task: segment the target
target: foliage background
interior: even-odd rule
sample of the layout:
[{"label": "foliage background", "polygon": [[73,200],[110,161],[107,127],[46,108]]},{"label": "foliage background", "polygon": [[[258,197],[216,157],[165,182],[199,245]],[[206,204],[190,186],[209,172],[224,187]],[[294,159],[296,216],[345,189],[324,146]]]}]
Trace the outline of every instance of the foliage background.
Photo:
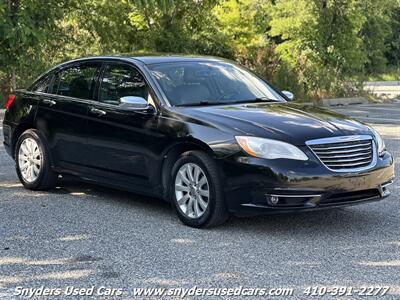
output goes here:
[{"label": "foliage background", "polygon": [[0,94],[1,100],[15,88],[23,88],[30,84],[38,75],[56,63],[82,56],[139,52],[165,52],[215,55],[235,60],[245,65],[267,79],[280,88],[293,91],[299,99],[319,99],[323,97],[348,95],[356,93],[354,82],[360,82],[367,78],[385,78],[385,72],[397,76],[400,64],[400,0],[113,0],[0,0]]}]

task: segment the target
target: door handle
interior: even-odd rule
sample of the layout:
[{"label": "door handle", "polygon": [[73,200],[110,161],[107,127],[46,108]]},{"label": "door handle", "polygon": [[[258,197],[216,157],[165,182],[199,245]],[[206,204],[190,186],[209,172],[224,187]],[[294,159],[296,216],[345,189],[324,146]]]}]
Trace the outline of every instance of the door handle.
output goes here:
[{"label": "door handle", "polygon": [[94,108],[91,108],[90,111],[92,114],[95,114],[99,116],[103,116],[106,115],[106,112],[102,110]]},{"label": "door handle", "polygon": [[56,105],[56,101],[48,99],[44,99],[43,102],[43,103],[48,105],[51,106]]}]

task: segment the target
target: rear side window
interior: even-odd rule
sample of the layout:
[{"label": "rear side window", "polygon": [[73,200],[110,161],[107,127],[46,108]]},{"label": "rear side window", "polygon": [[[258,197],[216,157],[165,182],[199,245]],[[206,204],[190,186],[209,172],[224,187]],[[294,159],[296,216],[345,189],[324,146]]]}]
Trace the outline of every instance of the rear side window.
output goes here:
[{"label": "rear side window", "polygon": [[97,65],[90,64],[86,65],[82,65],[70,67],[63,70],[57,74],[54,84],[53,93],[55,94],[82,99],[91,99],[95,88],[95,80],[99,69]]},{"label": "rear side window", "polygon": [[137,96],[142,97],[147,100],[149,94],[147,85],[142,75],[134,68],[130,66],[116,64],[118,65],[108,65],[105,70],[103,77],[101,81],[99,97],[99,101],[105,103],[118,105],[120,97],[129,96]]},{"label": "rear side window", "polygon": [[36,92],[48,93],[50,84],[51,83],[52,75],[46,75],[40,79],[32,86],[30,90]]}]

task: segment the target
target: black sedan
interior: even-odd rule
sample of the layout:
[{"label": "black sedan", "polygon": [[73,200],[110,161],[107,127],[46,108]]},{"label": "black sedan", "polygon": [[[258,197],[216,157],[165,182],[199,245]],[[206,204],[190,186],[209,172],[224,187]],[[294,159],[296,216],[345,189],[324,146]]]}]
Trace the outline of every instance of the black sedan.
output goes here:
[{"label": "black sedan", "polygon": [[18,90],[8,98],[3,128],[5,148],[16,162],[17,173],[25,188],[38,190],[54,188],[60,174],[71,174],[91,182],[162,198],[171,203],[180,219],[189,226],[206,227],[218,225],[227,219],[230,213],[241,215],[297,211],[310,211],[323,208],[338,207],[382,199],[390,194],[387,188],[394,179],[394,162],[381,137],[374,129],[352,119],[316,107],[291,103],[293,96],[288,92],[281,92],[247,70],[231,62],[219,58],[180,56],[145,56],[141,57],[93,57],[71,61],[57,66],[45,73],[28,90]]}]

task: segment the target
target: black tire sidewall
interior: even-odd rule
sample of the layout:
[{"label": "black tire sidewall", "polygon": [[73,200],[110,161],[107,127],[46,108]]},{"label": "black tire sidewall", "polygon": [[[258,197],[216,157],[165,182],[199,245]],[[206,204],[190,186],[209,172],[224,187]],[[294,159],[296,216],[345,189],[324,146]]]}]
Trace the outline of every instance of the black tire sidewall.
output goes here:
[{"label": "black tire sidewall", "polygon": [[[25,188],[30,189],[38,189],[42,182],[45,175],[46,168],[48,167],[49,161],[47,154],[46,148],[39,135],[35,130],[27,130],[20,136],[17,142],[15,149],[15,154],[16,170],[18,177]],[[39,147],[41,151],[42,155],[42,165],[39,176],[35,181],[31,182],[27,182],[23,177],[20,170],[19,163],[19,150],[22,143],[26,138],[31,138],[35,140]]]},{"label": "black tire sidewall", "polygon": [[[206,226],[212,215],[214,211],[216,203],[216,199],[217,195],[215,188],[215,180],[219,180],[212,177],[207,167],[200,158],[194,155],[189,154],[182,156],[177,160],[172,169],[171,175],[170,186],[170,197],[174,210],[176,211],[179,218],[183,223],[192,227],[196,227],[200,228]],[[180,168],[187,163],[193,163],[198,165],[202,169],[206,176],[208,181],[209,189],[210,193],[209,202],[206,210],[201,217],[196,219],[187,217],[181,210],[177,202],[174,188],[175,184],[176,176]]]}]

